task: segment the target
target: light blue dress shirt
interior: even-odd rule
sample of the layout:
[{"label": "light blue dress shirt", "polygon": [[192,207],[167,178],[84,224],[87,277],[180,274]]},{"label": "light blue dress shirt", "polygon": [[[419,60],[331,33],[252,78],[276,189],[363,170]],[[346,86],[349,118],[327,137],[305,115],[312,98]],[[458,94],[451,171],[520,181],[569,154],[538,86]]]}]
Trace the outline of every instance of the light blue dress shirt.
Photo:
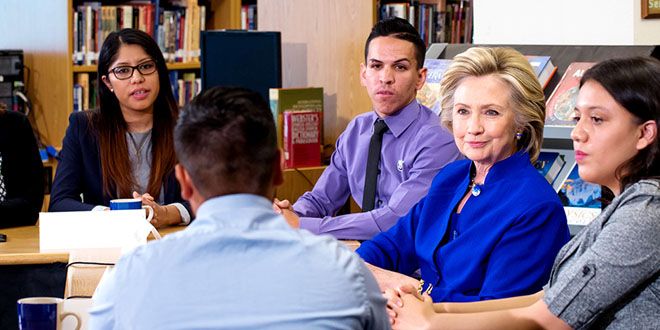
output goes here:
[{"label": "light blue dress shirt", "polygon": [[390,328],[383,297],[376,282],[360,258],[341,243],[328,236],[315,236],[304,230],[292,230],[280,215],[273,212],[271,202],[262,196],[239,194],[213,198],[203,203],[197,213],[197,218],[187,229],[141,247],[122,257],[111,273],[98,287],[90,315],[90,329],[386,329]]},{"label": "light blue dress shirt", "polygon": [[414,100],[397,112],[383,119],[389,128],[383,136],[374,211],[335,216],[336,212],[346,203],[347,198],[351,196],[362,207],[362,202],[369,146],[375,122],[379,117],[374,111],[362,114],[353,119],[337,140],[336,149],[332,156],[330,165],[326,168],[313,189],[299,198],[293,206],[295,211],[300,217],[300,227],[315,233],[328,233],[338,238],[366,240],[391,227],[402,217],[427,193],[434,177],[441,168],[452,161],[463,158],[456,146],[452,135],[440,125],[440,118],[426,107]]}]

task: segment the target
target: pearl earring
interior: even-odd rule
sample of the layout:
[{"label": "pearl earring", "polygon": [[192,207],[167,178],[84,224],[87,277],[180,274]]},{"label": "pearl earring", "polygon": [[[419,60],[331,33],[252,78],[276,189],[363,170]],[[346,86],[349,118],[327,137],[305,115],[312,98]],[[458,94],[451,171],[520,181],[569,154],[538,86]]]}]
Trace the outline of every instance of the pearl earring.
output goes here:
[{"label": "pearl earring", "polygon": [[114,89],[112,88],[109,90],[113,93],[114,93]]},{"label": "pearl earring", "polygon": [[522,132],[518,132],[515,134],[515,138],[518,140],[520,140],[521,139],[523,135]]}]

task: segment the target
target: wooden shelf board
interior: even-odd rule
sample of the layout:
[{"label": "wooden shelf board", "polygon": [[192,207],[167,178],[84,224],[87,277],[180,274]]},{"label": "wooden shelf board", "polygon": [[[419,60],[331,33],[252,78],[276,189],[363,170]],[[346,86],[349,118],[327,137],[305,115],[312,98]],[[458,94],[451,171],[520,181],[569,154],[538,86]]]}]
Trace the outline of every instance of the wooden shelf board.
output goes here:
[{"label": "wooden shelf board", "polygon": [[[170,70],[195,70],[200,69],[200,62],[176,62],[174,63],[167,63],[167,68]],[[73,73],[95,73],[97,70],[97,65],[73,65]]]}]

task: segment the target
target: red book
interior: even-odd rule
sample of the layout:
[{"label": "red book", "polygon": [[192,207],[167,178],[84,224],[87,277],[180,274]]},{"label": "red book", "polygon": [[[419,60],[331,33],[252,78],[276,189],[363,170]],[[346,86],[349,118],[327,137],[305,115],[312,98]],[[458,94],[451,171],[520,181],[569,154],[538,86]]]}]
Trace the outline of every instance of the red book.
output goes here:
[{"label": "red book", "polygon": [[321,133],[322,113],[314,111],[284,111],[283,116],[283,131],[285,167],[290,168],[321,166]]},{"label": "red book", "polygon": [[577,97],[579,90],[579,82],[585,71],[595,65],[595,62],[574,62],[569,65],[560,81],[555,89],[548,99],[546,106],[546,113],[545,126],[573,126],[574,111]]}]

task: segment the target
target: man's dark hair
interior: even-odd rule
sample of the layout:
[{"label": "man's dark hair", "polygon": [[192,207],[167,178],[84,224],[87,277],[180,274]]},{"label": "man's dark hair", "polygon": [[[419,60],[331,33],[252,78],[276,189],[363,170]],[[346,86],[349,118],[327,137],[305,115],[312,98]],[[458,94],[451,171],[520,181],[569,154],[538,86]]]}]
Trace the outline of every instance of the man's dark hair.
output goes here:
[{"label": "man's dark hair", "polygon": [[414,45],[417,69],[421,69],[423,66],[426,50],[426,46],[416,29],[406,20],[396,17],[391,17],[380,21],[374,25],[365,43],[365,65],[367,60],[370,42],[377,37],[384,37],[388,36],[403,40],[410,42]]},{"label": "man's dark hair", "polygon": [[258,93],[241,88],[214,87],[203,92],[184,107],[175,128],[175,148],[179,161],[188,172],[195,186],[204,198],[237,193],[252,193],[262,195],[266,194],[273,176],[273,163],[279,162],[274,120],[267,103]]}]

